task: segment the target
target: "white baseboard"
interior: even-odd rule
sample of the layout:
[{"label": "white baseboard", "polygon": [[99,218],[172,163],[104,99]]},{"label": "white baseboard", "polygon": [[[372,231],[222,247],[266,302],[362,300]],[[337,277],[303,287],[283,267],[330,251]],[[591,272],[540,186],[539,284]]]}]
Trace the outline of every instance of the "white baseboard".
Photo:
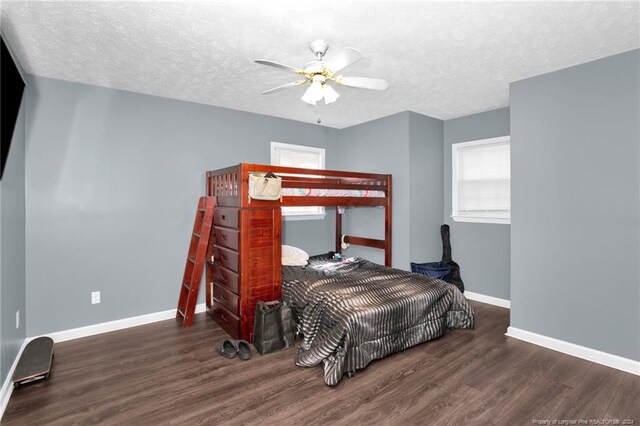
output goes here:
[{"label": "white baseboard", "polygon": [[[102,323],[47,334],[47,336],[52,338],[57,343],[75,339],[133,327],[170,319],[176,317],[176,309],[169,310],[143,315]],[[195,313],[205,312],[207,306],[204,303],[196,305]],[[38,336],[30,337],[31,339]]]},{"label": "white baseboard", "polygon": [[510,309],[510,300],[503,299],[472,292],[468,291],[464,291],[464,295],[467,299],[489,304],[505,308]]},{"label": "white baseboard", "polygon": [[25,339],[9,371],[0,391],[0,421],[2,418],[9,401],[13,391],[13,383],[12,378],[18,362],[23,351],[25,347],[29,340]]},{"label": "white baseboard", "polygon": [[[51,333],[46,335],[52,338],[56,343],[118,330],[175,318],[176,312],[175,308],[169,310],[117,320],[78,328]],[[1,420],[13,390],[13,386],[12,377],[23,350],[28,343],[38,336],[33,336],[25,339],[19,352],[16,357],[4,383],[0,391],[0,418]],[[206,305],[204,303],[196,305],[195,313],[201,313],[206,311]]]},{"label": "white baseboard", "polygon": [[507,331],[506,336],[518,339],[579,358],[620,370],[636,375],[640,376],[640,361],[633,360],[568,342],[523,330],[510,326]]}]

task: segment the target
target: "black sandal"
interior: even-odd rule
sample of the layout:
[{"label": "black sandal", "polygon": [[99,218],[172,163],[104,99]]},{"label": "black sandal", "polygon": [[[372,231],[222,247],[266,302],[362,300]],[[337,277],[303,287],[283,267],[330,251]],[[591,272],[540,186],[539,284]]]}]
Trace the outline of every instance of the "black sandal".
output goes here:
[{"label": "black sandal", "polygon": [[248,342],[244,340],[238,340],[236,343],[236,350],[238,357],[242,360],[247,360],[251,358],[252,357],[251,350],[250,346]]},{"label": "black sandal", "polygon": [[238,353],[233,341],[228,339],[220,340],[216,346],[217,351],[226,358],[231,359],[235,357]]}]

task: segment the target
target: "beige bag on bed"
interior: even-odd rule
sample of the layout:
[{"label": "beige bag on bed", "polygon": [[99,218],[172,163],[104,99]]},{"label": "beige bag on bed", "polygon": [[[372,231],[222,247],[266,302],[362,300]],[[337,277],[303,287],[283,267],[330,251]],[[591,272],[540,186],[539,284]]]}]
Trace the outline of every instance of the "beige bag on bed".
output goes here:
[{"label": "beige bag on bed", "polygon": [[282,196],[282,190],[281,188],[282,182],[281,178],[270,172],[268,173],[249,173],[249,203],[251,199],[264,200],[281,200]]}]

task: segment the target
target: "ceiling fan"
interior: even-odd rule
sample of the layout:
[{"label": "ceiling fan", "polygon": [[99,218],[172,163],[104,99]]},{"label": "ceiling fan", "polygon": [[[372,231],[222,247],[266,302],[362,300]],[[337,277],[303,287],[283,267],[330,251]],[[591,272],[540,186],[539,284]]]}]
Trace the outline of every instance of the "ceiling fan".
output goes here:
[{"label": "ceiling fan", "polygon": [[347,47],[341,50],[329,60],[324,62],[323,58],[328,49],[328,43],[324,40],[317,40],[309,43],[309,48],[317,59],[307,63],[302,69],[268,60],[255,60],[256,63],[289,71],[304,77],[296,81],[264,91],[263,95],[274,93],[285,89],[311,83],[301,98],[304,102],[313,105],[324,98],[325,104],[335,102],[340,95],[335,90],[329,83],[333,82],[338,85],[375,90],[386,90],[389,86],[385,80],[365,77],[350,77],[339,74],[341,70],[361,59],[362,55],[357,49]]}]

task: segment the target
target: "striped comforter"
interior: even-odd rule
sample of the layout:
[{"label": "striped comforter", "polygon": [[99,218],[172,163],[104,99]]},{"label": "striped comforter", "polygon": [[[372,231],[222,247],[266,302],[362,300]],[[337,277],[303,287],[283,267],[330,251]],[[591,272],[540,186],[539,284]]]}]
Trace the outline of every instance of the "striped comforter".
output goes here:
[{"label": "striped comforter", "polygon": [[456,287],[443,281],[379,265],[360,258],[355,258],[338,261],[329,260],[326,256],[311,257],[307,267],[283,266],[283,299],[291,305],[298,320],[298,329],[305,337],[296,354],[296,365],[308,367],[323,363],[325,384],[335,386],[346,373],[352,373],[367,366],[371,361],[441,336],[449,328],[474,328],[474,310]]}]

